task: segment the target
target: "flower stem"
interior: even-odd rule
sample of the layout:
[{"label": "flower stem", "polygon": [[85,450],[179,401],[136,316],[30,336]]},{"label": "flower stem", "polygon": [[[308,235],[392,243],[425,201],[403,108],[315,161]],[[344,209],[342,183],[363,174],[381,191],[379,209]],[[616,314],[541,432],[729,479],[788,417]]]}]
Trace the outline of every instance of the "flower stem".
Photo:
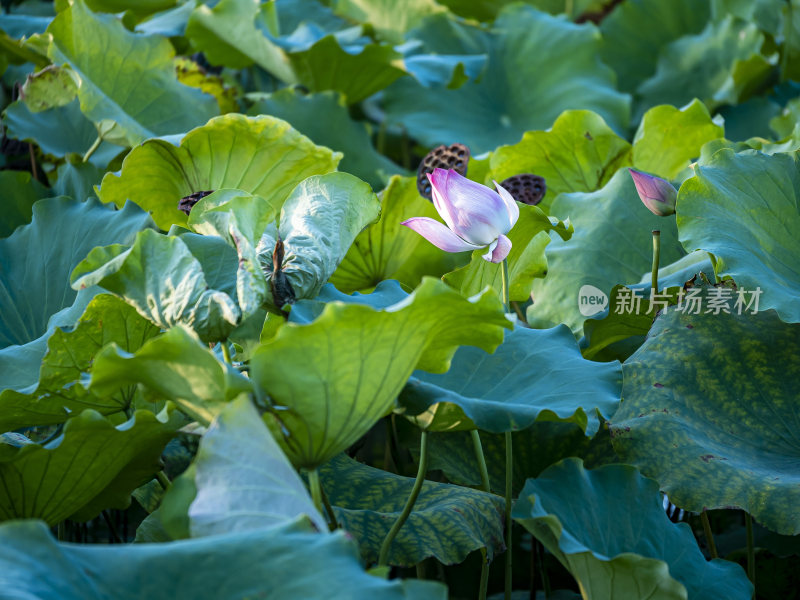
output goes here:
[{"label": "flower stem", "polygon": [[651,277],[651,282],[652,294],[653,296],[658,293],[658,273],[660,257],[660,230],[652,230],[653,240],[653,257]]},{"label": "flower stem", "polygon": [[505,433],[506,474],[505,489],[505,511],[506,535],[505,583],[504,596],[505,600],[510,600],[512,589],[512,522],[511,513],[513,470],[512,434],[510,430]]},{"label": "flower stem", "polygon": [[224,340],[220,343],[224,361],[230,365],[232,365],[232,361],[229,348],[228,349],[227,340]]},{"label": "flower stem", "polygon": [[333,531],[339,528],[339,525],[337,520],[332,506],[320,482],[320,489],[322,501],[328,516],[328,522],[330,531]]},{"label": "flower stem", "polygon": [[718,555],[709,520],[706,509],[701,512],[701,519],[707,543],[709,548],[709,552],[712,559],[718,558]]},{"label": "flower stem", "polygon": [[509,272],[508,268],[507,259],[502,260],[501,275],[502,297],[505,312],[509,312],[510,308],[509,297]]},{"label": "flower stem", "polygon": [[414,505],[421,490],[427,471],[427,464],[428,460],[427,449],[427,438],[428,432],[422,429],[420,443],[420,453],[419,466],[414,485],[402,512],[391,528],[383,542],[380,550],[378,566],[386,566],[390,547],[392,542],[413,510]]},{"label": "flower stem", "polygon": [[479,468],[481,479],[481,489],[487,492],[491,492],[489,477],[484,453],[483,453],[481,440],[478,429],[475,429],[470,432],[472,438],[475,455]]},{"label": "flower stem", "polygon": [[158,482],[162,488],[165,492],[169,489],[171,484],[169,479],[163,470],[161,470],[156,474],[156,478]]},{"label": "flower stem", "polygon": [[316,468],[308,471],[309,488],[310,488],[312,499],[315,506],[321,515],[325,515],[323,508],[321,485],[320,483],[318,470]]},{"label": "flower stem", "polygon": [[756,578],[755,567],[755,557],[754,538],[752,522],[752,518],[749,513],[745,513],[746,538],[747,542],[747,570],[748,576],[754,587],[753,597],[756,598],[755,591]]}]

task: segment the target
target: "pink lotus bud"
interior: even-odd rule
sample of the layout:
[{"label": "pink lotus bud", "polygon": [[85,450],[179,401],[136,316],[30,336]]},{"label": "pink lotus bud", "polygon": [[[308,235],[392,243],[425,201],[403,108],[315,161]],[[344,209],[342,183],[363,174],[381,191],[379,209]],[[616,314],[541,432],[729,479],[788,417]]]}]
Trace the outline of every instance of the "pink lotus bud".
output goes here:
[{"label": "pink lotus bud", "polygon": [[658,216],[669,216],[675,213],[675,209],[677,197],[677,191],[671,183],[664,179],[631,169],[629,170],[640,198],[647,208],[653,213]]},{"label": "pink lotus bud", "polygon": [[428,177],[432,186],[432,197],[435,208],[447,225],[426,217],[417,217],[406,220],[402,224],[414,230],[440,249],[449,252],[460,252],[488,246],[488,251],[483,257],[486,261],[498,263],[505,259],[511,248],[511,242],[505,234],[513,227],[519,216],[519,209],[513,197],[495,181],[496,192],[487,187],[467,179],[455,171],[436,168]]}]

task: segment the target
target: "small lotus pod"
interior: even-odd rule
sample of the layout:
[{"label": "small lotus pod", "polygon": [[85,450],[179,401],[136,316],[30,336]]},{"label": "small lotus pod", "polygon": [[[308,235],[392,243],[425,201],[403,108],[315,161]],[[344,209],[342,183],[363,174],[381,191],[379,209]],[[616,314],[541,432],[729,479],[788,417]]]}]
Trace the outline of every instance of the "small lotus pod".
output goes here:
[{"label": "small lotus pod", "polygon": [[456,143],[449,146],[441,145],[435,148],[425,156],[419,166],[417,176],[417,187],[420,194],[428,200],[432,200],[432,187],[427,175],[432,174],[435,169],[439,168],[447,170],[452,169],[461,175],[466,176],[470,155],[470,150],[465,144]]},{"label": "small lotus pod", "polygon": [[500,185],[513,196],[516,201],[529,205],[536,205],[540,203],[546,193],[546,182],[544,178],[533,174],[523,173],[505,179]]},{"label": "small lotus pod", "polygon": [[178,204],[178,209],[188,215],[190,214],[191,210],[198,201],[206,196],[210,195],[214,191],[198,191],[182,198]]}]

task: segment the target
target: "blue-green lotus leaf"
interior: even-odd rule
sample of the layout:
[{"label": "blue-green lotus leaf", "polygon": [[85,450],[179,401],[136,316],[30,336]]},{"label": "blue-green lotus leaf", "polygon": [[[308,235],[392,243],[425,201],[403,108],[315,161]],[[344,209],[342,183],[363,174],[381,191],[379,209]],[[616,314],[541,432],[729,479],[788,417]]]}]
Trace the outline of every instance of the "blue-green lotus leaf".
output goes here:
[{"label": "blue-green lotus leaf", "polygon": [[567,109],[582,108],[596,111],[617,131],[626,128],[629,115],[629,97],[616,91],[613,72],[599,60],[600,36],[594,28],[576,25],[561,17],[554,17],[523,5],[515,5],[504,9],[497,18],[489,42],[487,65],[479,83],[471,81],[456,89],[426,88],[411,78],[400,80],[385,92],[384,103],[389,119],[403,125],[413,137],[428,146],[457,142],[465,143],[475,155],[492,149],[501,144],[516,143],[525,131],[548,128],[560,113]]},{"label": "blue-green lotus leaf", "polygon": [[513,517],[543,543],[577,580],[585,599],[624,598],[634,600],[715,600],[719,598],[746,600],[751,598],[754,589],[739,564],[719,559],[707,562],[698,547],[690,527],[684,523],[672,524],[663,510],[658,484],[627,465],[609,465],[586,471],[580,459],[568,458],[547,469],[535,479],[529,479],[513,509]]},{"label": "blue-green lotus leaf", "polygon": [[800,324],[786,324],[772,310],[754,313],[747,288],[741,288],[745,305],[738,306],[739,293],[729,287],[714,287],[701,291],[699,308],[682,312],[671,309],[657,318],[645,344],[624,363],[624,400],[611,420],[614,447],[623,459],[639,467],[646,475],[656,478],[673,503],[688,510],[699,511],[706,508],[741,507],[766,527],[783,534],[796,535],[800,532],[800,519],[794,508],[800,500],[800,478],[795,467],[798,461],[797,434],[800,361]]},{"label": "blue-green lotus leaf", "polygon": [[53,20],[46,32],[52,36],[48,52],[49,59],[58,64],[68,64],[80,79],[78,94],[84,114],[95,123],[113,121],[115,139],[125,140],[131,146],[151,137],[182,133],[205,122],[218,113],[218,106],[213,97],[179,83],[172,64],[174,50],[167,40],[159,36],[138,35],[126,30],[121,21],[110,15],[96,15],[89,10],[83,0],[76,0]]},{"label": "blue-green lotus leaf", "polygon": [[267,114],[285,120],[301,133],[309,137],[314,142],[344,154],[338,170],[351,173],[366,181],[376,190],[384,188],[390,176],[402,172],[401,168],[373,148],[367,128],[364,123],[355,121],[351,118],[342,95],[331,91],[305,95],[296,88],[286,88],[271,94],[252,94],[247,97],[255,102],[247,113],[251,115]]},{"label": "blue-green lotus leaf", "polygon": [[800,218],[800,164],[795,153],[769,156],[755,151],[747,151],[737,154],[732,150],[724,149],[717,152],[703,165],[695,168],[695,175],[681,186],[677,207],[680,239],[687,250],[701,249],[715,255],[717,273],[721,276],[731,276],[741,288],[749,290],[761,289],[760,310],[775,309],[784,321],[800,323],[800,303],[796,300],[800,294]]},{"label": "blue-green lotus leaf", "polygon": [[49,198],[33,204],[32,222],[19,228],[9,237],[0,241],[0,293],[3,309],[0,313],[0,378],[3,387],[20,391],[36,383],[42,358],[45,354],[47,339],[57,326],[72,326],[81,315],[92,297],[100,291],[97,287],[77,292],[69,287],[70,272],[94,247],[115,242],[131,243],[138,231],[152,226],[151,218],[130,202],[121,211],[114,211],[93,200],[79,202],[64,198]]},{"label": "blue-green lotus leaf", "polygon": [[43,523],[28,521],[0,525],[0,558],[4,587],[32,597],[65,600],[100,600],[111,597],[117,600],[137,600],[143,597],[183,597],[188,595],[197,600],[219,600],[221,596],[232,598],[328,598],[332,600],[348,600],[358,597],[379,600],[446,600],[448,590],[441,583],[415,580],[386,580],[367,574],[359,564],[357,544],[342,531],[324,535],[317,532],[308,520],[302,519],[272,528],[169,543],[78,546],[58,543]]},{"label": "blue-green lotus leaf", "polygon": [[188,510],[191,536],[198,537],[271,527],[305,514],[320,531],[328,531],[327,523],[315,507],[304,484],[263,422],[249,398],[241,397],[227,405],[213,421],[201,439],[194,463],[194,475],[196,494]]},{"label": "blue-green lotus leaf", "polygon": [[[462,562],[470,552],[486,548],[489,560],[504,549],[503,532],[503,499],[496,495],[451,484],[426,481],[423,485],[413,511],[392,543],[387,560],[390,565],[411,566],[431,556],[447,565]],[[362,557],[368,564],[377,561],[382,543],[397,516],[401,513],[414,484],[414,479],[364,465],[344,455],[339,455],[320,469],[320,478],[340,526],[352,534],[359,543]]]},{"label": "blue-green lotus leaf", "polygon": [[465,347],[458,350],[447,373],[441,374],[415,373],[399,397],[399,403],[418,425],[433,430],[468,429],[477,428],[495,433],[525,429],[538,420],[559,420],[575,422],[590,435],[598,429],[596,410],[609,417],[620,403],[621,369],[618,363],[596,363],[583,359],[568,327],[560,326],[550,330],[537,330],[518,328],[507,334],[504,343],[491,355],[478,349]]},{"label": "blue-green lotus leaf", "polygon": [[127,352],[133,352],[147,340],[159,334],[161,330],[136,313],[135,309],[120,299],[108,294],[99,294],[92,299],[84,313],[70,332],[57,327],[47,341],[47,352],[41,362],[38,383],[32,393],[21,393],[9,388],[0,392],[0,432],[33,426],[61,423],[82,410],[90,408],[105,415],[125,410],[134,405],[135,389],[123,385],[100,396],[93,394],[82,385],[77,384],[90,369],[96,354],[106,344],[114,342]]}]

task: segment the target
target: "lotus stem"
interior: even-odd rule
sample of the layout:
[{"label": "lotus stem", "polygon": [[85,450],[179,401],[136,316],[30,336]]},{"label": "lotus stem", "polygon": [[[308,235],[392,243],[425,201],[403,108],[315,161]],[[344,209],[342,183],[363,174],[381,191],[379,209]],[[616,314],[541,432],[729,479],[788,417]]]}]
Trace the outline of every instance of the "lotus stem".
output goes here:
[{"label": "lotus stem", "polygon": [[82,162],[85,164],[99,147],[102,142],[102,136],[98,134],[98,136],[92,145],[82,157]]},{"label": "lotus stem", "polygon": [[509,312],[510,308],[509,303],[509,273],[507,259],[502,260],[501,275],[501,283],[502,297],[505,313]]},{"label": "lotus stem", "polygon": [[505,508],[506,542],[505,577],[504,596],[504,600],[510,600],[512,591],[512,519],[511,515],[513,470],[513,460],[512,437],[511,430],[505,433],[506,474],[505,489]]},{"label": "lotus stem", "polygon": [[230,349],[229,349],[227,344],[227,340],[223,340],[220,344],[224,360],[227,364],[232,365],[232,361],[230,353]]},{"label": "lotus stem", "polygon": [[320,514],[324,514],[322,498],[321,484],[320,483],[318,470],[316,468],[308,471],[308,476],[309,486],[313,502]]},{"label": "lotus stem", "polygon": [[653,257],[651,279],[651,287],[653,296],[658,293],[658,273],[660,257],[660,230],[652,230],[653,240]]},{"label": "lotus stem", "polygon": [[479,600],[486,600],[487,596],[489,569],[489,563],[486,548],[480,548],[481,556],[481,560],[482,562],[479,589]]},{"label": "lotus stem", "polygon": [[328,522],[330,531],[333,531],[339,528],[339,525],[337,520],[332,506],[327,496],[320,481],[320,490],[323,503],[328,516]]},{"label": "lotus stem", "polygon": [[754,586],[753,597],[754,599],[756,597],[755,590],[756,581],[755,562],[754,533],[753,532],[752,518],[749,513],[745,512],[746,539],[747,541],[747,568],[748,576]]},{"label": "lotus stem", "polygon": [[420,443],[420,453],[419,466],[414,485],[405,505],[404,509],[391,528],[383,542],[380,550],[379,557],[378,566],[386,566],[389,552],[392,542],[411,513],[421,490],[427,471],[428,454],[427,453],[427,440],[428,432],[422,429]]},{"label": "lotus stem", "polygon": [[479,432],[476,428],[470,432],[472,438],[474,450],[480,473],[481,479],[481,489],[487,492],[491,492],[490,483],[488,472]]},{"label": "lotus stem", "polygon": [[709,552],[712,559],[718,558],[718,555],[710,524],[706,509],[701,512],[701,519],[707,543],[709,548]]},{"label": "lotus stem", "polygon": [[156,478],[158,482],[161,486],[165,492],[170,488],[171,484],[169,479],[162,469],[156,474]]}]

